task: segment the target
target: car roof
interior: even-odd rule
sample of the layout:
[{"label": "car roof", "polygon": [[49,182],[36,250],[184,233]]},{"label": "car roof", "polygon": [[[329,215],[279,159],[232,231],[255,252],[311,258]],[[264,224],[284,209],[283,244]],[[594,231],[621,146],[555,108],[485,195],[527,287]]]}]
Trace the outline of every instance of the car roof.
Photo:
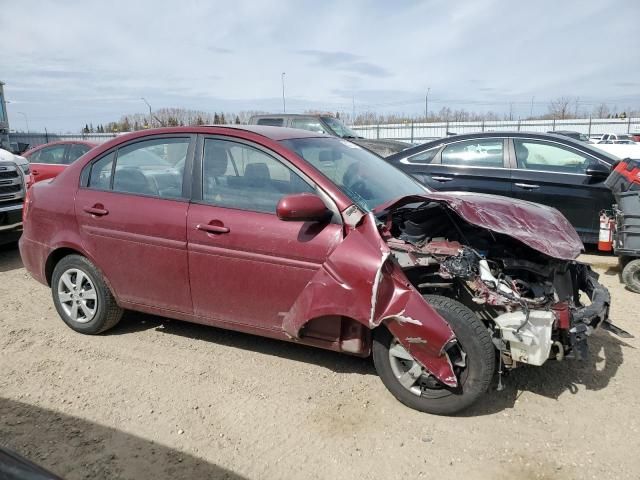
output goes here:
[{"label": "car roof", "polygon": [[123,136],[129,139],[136,138],[140,138],[153,135],[173,134],[177,133],[188,134],[204,134],[221,135],[226,129],[230,134],[233,131],[240,131],[247,132],[259,135],[275,141],[304,138],[323,137],[334,138],[321,133],[298,129],[259,125],[205,125],[199,126],[163,127],[151,129],[134,131],[126,133],[111,140],[106,143],[110,144],[117,139],[119,144],[123,140]]},{"label": "car roof", "polygon": [[321,118],[328,117],[335,118],[329,114],[286,114],[266,114],[254,115],[249,118],[253,119],[274,118],[291,118],[304,117]]},{"label": "car roof", "polygon": [[490,132],[480,132],[460,134],[450,136],[430,141],[415,147],[409,148],[385,158],[388,160],[393,160],[397,158],[404,158],[442,144],[465,140],[469,140],[479,138],[500,138],[504,137],[521,138],[530,138],[542,140],[551,140],[569,145],[597,156],[603,160],[609,162],[615,161],[616,159],[604,151],[591,147],[587,143],[579,141],[567,136],[553,133],[532,132],[524,131],[494,131]]}]

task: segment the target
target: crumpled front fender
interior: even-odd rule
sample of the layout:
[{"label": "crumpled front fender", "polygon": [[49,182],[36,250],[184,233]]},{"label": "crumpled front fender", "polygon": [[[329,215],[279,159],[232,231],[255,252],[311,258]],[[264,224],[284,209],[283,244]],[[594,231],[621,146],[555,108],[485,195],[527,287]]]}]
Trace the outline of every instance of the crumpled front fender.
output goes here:
[{"label": "crumpled front fender", "polygon": [[343,316],[351,318],[372,329],[384,322],[391,332],[411,355],[426,369],[440,381],[448,386],[457,387],[457,380],[444,348],[456,339],[449,325],[424,299],[410,283],[398,265],[390,258],[391,252],[378,231],[372,214],[367,214],[353,230],[349,231],[344,240],[332,253],[307,285],[283,319],[283,329],[293,338],[299,338],[302,328],[308,321],[325,316]]}]

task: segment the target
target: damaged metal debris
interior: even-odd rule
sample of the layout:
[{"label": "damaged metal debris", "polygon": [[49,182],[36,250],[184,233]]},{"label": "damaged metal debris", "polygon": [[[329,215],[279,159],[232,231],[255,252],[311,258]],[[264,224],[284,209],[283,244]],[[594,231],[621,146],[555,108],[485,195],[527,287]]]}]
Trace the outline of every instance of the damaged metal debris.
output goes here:
[{"label": "damaged metal debris", "polygon": [[480,316],[491,333],[494,345],[501,355],[501,361],[506,368],[513,368],[522,363],[540,366],[550,358],[560,360],[571,357],[582,359],[588,354],[587,337],[595,328],[608,321],[610,299],[608,291],[597,282],[597,275],[587,265],[571,260],[553,257],[553,251],[541,252],[512,237],[470,223],[455,212],[447,202],[425,199],[417,206],[387,211],[383,229],[386,241],[393,253],[394,258],[421,293],[439,293],[459,300],[469,306]]}]

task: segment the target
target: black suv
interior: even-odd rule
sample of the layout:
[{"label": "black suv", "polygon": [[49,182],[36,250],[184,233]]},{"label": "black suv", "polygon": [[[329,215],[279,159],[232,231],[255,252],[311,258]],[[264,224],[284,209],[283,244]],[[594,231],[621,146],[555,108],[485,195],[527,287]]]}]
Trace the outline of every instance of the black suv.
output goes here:
[{"label": "black suv", "polygon": [[252,116],[249,120],[248,124],[296,128],[326,134],[343,138],[359,145],[383,157],[386,157],[410,147],[411,145],[404,142],[393,140],[385,140],[367,139],[359,135],[347,127],[337,118],[327,115],[276,114]]},{"label": "black suv", "polygon": [[517,198],[555,207],[563,213],[576,229],[584,243],[598,243],[599,212],[604,209],[610,209],[614,201],[611,191],[603,183],[618,159],[588,144],[561,135],[519,132],[485,132],[458,135],[433,141],[390,156],[386,160],[411,175],[430,188],[436,190],[481,192]]}]

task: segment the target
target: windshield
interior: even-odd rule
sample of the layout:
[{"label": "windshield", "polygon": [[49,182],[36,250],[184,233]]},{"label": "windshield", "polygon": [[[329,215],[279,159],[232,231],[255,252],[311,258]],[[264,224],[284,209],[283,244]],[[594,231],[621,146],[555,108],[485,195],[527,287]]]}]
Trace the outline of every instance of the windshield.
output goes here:
[{"label": "windshield", "polygon": [[394,167],[381,158],[358,146],[347,141],[334,138],[303,138],[279,141],[316,168],[337,186],[355,203],[362,209],[366,211],[371,211],[377,206],[403,196],[423,194],[428,190],[412,178]]},{"label": "windshield", "polygon": [[347,127],[339,120],[333,117],[322,117],[322,119],[331,129],[334,133],[336,135],[343,138],[362,138],[356,133]]}]

